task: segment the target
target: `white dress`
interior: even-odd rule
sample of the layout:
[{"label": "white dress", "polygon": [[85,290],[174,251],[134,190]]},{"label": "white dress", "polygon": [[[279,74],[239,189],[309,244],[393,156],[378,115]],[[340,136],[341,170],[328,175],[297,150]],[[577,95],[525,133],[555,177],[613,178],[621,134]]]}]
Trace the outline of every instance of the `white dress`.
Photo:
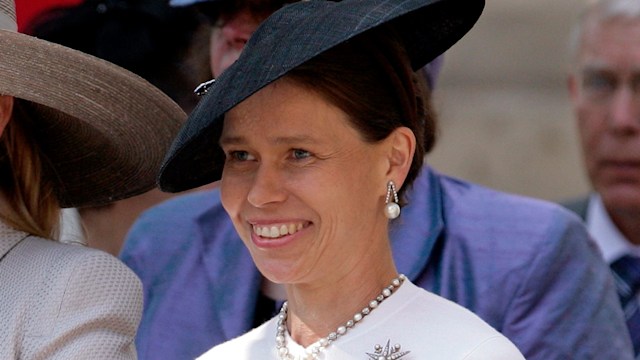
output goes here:
[{"label": "white dress", "polygon": [[[384,349],[388,342],[392,348],[396,344],[400,345],[400,352],[409,351],[406,355],[400,356],[397,360],[426,360],[430,359],[453,360],[459,359],[472,360],[520,360],[524,358],[517,348],[505,337],[470,311],[448,300],[428,292],[406,280],[399,289],[342,337],[324,349],[322,359],[332,360],[365,359],[375,359],[384,354]],[[277,316],[259,327],[237,338],[216,346],[201,356],[197,360],[226,359],[278,359],[275,342]],[[304,349],[287,335],[287,342],[290,353],[303,357]],[[382,347],[382,354],[375,354],[376,344]]]}]

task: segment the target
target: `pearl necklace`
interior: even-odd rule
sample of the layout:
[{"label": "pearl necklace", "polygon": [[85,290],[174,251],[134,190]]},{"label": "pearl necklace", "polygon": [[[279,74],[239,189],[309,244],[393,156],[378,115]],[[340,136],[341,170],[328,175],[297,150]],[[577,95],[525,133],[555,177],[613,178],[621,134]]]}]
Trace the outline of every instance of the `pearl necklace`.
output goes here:
[{"label": "pearl necklace", "polygon": [[[361,311],[356,313],[351,319],[324,338],[322,338],[306,349],[304,360],[315,360],[320,359],[321,352],[329,345],[340,337],[345,335],[349,329],[353,328],[358,323],[372,311],[378,307],[380,303],[393,294],[393,292],[406,280],[406,275],[400,274],[397,278],[393,279],[390,285],[382,290],[382,292],[374,299],[369,302]],[[277,330],[275,339],[276,343],[276,349],[281,360],[296,360],[289,352],[285,336],[287,315],[288,303],[284,302],[279,313],[277,323]]]}]

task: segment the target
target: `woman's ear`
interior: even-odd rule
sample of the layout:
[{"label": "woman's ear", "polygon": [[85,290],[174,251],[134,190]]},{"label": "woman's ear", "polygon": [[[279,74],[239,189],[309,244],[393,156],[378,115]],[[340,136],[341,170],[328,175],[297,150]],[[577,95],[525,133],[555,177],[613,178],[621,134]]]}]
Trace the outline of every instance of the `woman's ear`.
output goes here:
[{"label": "woman's ear", "polygon": [[416,147],[416,138],[412,130],[406,127],[398,127],[389,136],[388,138],[390,146],[389,157],[389,167],[387,175],[389,180],[394,180],[394,181],[399,189],[404,182],[411,166]]},{"label": "woman's ear", "polygon": [[0,136],[2,135],[6,126],[11,118],[12,113],[13,109],[14,97],[5,95],[0,95]]}]

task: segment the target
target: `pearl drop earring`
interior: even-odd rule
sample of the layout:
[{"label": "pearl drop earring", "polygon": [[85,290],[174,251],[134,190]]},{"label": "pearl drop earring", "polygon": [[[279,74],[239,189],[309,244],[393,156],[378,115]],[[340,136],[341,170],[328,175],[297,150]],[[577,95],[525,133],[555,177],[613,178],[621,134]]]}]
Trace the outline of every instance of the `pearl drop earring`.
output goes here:
[{"label": "pearl drop earring", "polygon": [[[389,219],[393,219],[397,218],[400,214],[401,210],[399,204],[399,200],[395,185],[395,184],[391,179],[387,185],[387,191],[385,201],[385,210],[384,208],[385,216]],[[393,200],[391,197],[393,194]]]}]

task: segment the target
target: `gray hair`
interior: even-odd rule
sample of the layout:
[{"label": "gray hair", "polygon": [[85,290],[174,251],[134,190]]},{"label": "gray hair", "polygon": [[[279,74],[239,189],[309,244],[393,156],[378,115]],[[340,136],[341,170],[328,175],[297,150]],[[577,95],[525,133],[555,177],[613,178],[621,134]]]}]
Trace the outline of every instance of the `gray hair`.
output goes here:
[{"label": "gray hair", "polygon": [[640,21],[640,1],[636,0],[593,0],[584,8],[574,26],[570,35],[568,48],[571,64],[575,63],[585,29],[590,22],[594,24],[599,24],[616,18],[633,21]]}]

